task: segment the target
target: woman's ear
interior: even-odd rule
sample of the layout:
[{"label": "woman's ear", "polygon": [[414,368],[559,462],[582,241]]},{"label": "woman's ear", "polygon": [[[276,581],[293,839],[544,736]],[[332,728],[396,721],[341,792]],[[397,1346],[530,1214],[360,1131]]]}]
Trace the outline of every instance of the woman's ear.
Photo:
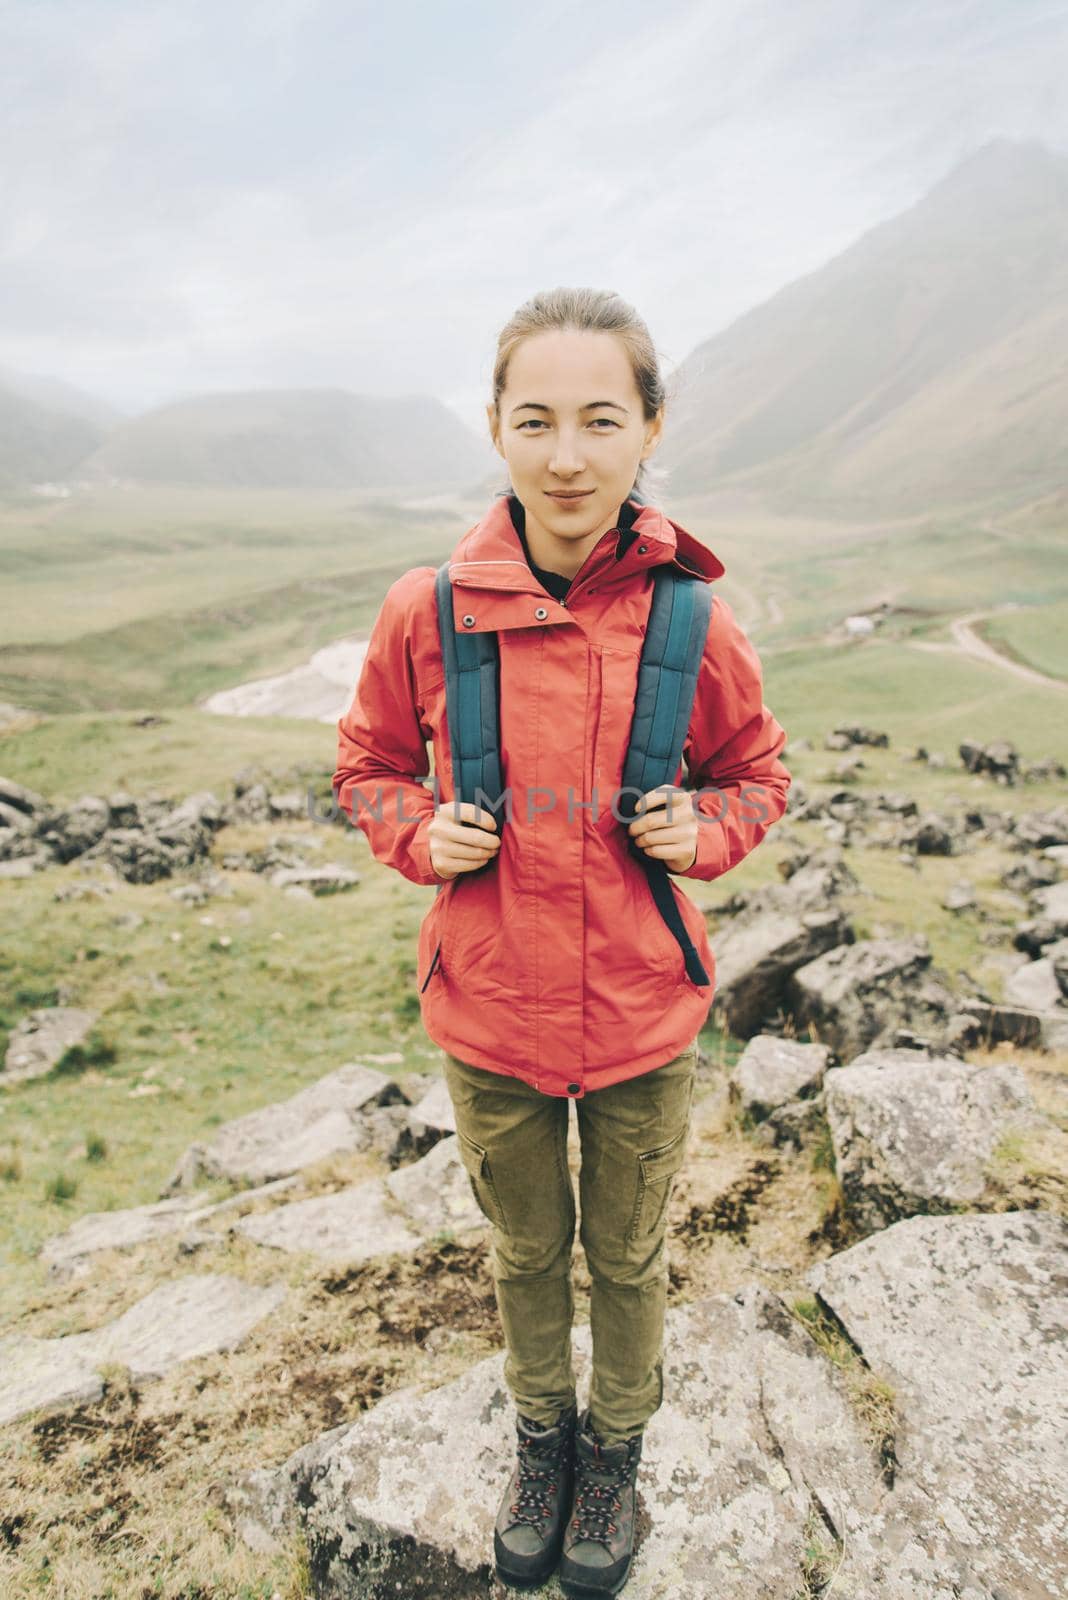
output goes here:
[{"label": "woman's ear", "polygon": [[653,454],[659,443],[662,433],[664,417],[664,409],[662,405],[660,409],[645,425],[645,439],[639,459],[643,461]]},{"label": "woman's ear", "polygon": [[498,454],[504,457],[504,453],[500,443],[497,415],[497,408],[492,401],[487,403],[486,408],[487,422],[491,440]]}]

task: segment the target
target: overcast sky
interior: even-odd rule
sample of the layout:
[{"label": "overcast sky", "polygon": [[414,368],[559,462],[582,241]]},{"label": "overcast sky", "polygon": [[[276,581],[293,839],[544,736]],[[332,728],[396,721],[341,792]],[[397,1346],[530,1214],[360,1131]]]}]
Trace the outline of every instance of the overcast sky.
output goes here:
[{"label": "overcast sky", "polygon": [[0,365],[65,378],[131,411],[204,389],[338,385],[360,392],[437,394],[481,430],[497,331],[535,289],[576,283],[617,289],[643,313],[668,370],[704,338],[913,201],[977,146],[995,136],[1037,138],[1068,153],[1068,0],[576,0],[365,3],[340,0],[0,0]]}]

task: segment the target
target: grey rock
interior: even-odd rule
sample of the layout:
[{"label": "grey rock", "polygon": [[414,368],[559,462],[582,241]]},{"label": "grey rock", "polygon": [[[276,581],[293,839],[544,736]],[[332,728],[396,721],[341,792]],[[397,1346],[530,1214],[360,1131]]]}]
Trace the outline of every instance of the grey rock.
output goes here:
[{"label": "grey rock", "polygon": [[949,886],[941,902],[944,909],[957,913],[962,911],[975,909],[976,903],[976,897],[974,885],[965,881],[960,881]]},{"label": "grey rock", "polygon": [[1044,957],[1030,962],[1015,971],[1006,979],[1003,992],[1005,1001],[1010,1005],[1037,1011],[1051,1010],[1061,1003],[1063,996],[1053,961]]},{"label": "grey rock", "polygon": [[445,1077],[436,1078],[431,1086],[418,1102],[408,1108],[407,1117],[412,1129],[432,1129],[441,1134],[456,1132],[455,1111]]},{"label": "grey rock", "polygon": [[868,1052],[845,1067],[829,1069],[824,1078],[824,1094],[838,1177],[847,1211],[858,1224],[873,1230],[916,1212],[942,1212],[979,1201],[986,1187],[985,1166],[1001,1136],[1011,1127],[1041,1121],[1021,1070],[1011,1062],[978,1069],[949,1056],[934,1056],[915,1050],[891,1049]]},{"label": "grey rock", "polygon": [[103,837],[110,823],[110,811],[107,801],[98,796],[85,795],[67,809],[54,813],[49,826],[42,832],[41,838],[61,861],[68,861],[86,852]]},{"label": "grey rock", "polygon": [[966,769],[973,773],[987,773],[1000,782],[1012,784],[1015,780],[1019,764],[1018,754],[1015,747],[1008,740],[996,740],[984,745],[967,739],[959,745],[958,752]]},{"label": "grey rock", "polygon": [[1068,878],[1058,883],[1035,890],[1031,898],[1034,915],[1017,925],[1014,941],[1017,947],[1036,957],[1042,955],[1046,946],[1068,936]]},{"label": "grey rock", "polygon": [[716,961],[716,993],[714,1003],[730,1031],[742,1039],[759,1032],[780,1007],[791,973],[810,964],[817,955],[838,945],[849,929],[840,909],[834,907],[795,914],[771,911],[731,921],[716,929],[710,941]]},{"label": "grey rock", "polygon": [[920,855],[951,855],[955,853],[953,824],[950,820],[932,812],[927,812],[907,820],[900,831],[898,843],[900,847],[913,850]]},{"label": "grey rock", "polygon": [[758,1034],[750,1040],[731,1073],[729,1081],[730,1098],[753,1122],[770,1124],[774,1137],[769,1142],[801,1141],[801,1136],[816,1126],[823,1116],[822,1083],[831,1053],[825,1046]]},{"label": "grey rock", "polygon": [[143,1206],[86,1214],[61,1233],[45,1241],[40,1252],[41,1259],[48,1265],[48,1277],[55,1282],[85,1276],[90,1267],[92,1257],[108,1250],[128,1250],[155,1239],[177,1233],[183,1235],[183,1241],[196,1235],[205,1243],[211,1243],[213,1236],[202,1232],[201,1225],[209,1219],[252,1204],[289,1188],[299,1180],[293,1175],[255,1188],[247,1189],[217,1202],[208,1202],[207,1191],[185,1193]]},{"label": "grey rock", "polygon": [[484,1229],[487,1221],[476,1205],[472,1183],[460,1159],[455,1136],[440,1141],[426,1157],[381,1179],[375,1178],[326,1195],[301,1200],[237,1221],[234,1230],[256,1243],[291,1253],[309,1254],[331,1263],[349,1265],[393,1253],[412,1253],[438,1232],[448,1230],[458,1233]]},{"label": "grey rock", "polygon": [[[1020,1455],[1034,1496],[1026,1527],[1037,1530],[1053,1519],[1065,1481],[1055,1422],[1044,1430],[1005,1404],[998,1411],[1000,1435],[983,1451],[968,1450],[969,1476],[958,1499],[952,1433],[967,1371],[927,1386],[918,1448],[897,1447],[909,1463],[888,1483],[850,1398],[846,1380],[772,1291],[752,1284],[669,1310],[664,1323],[664,1402],[647,1424],[639,1473],[637,1539],[626,1592],[637,1600],[790,1600],[802,1592],[815,1523],[832,1558],[834,1594],[857,1600],[998,1600],[1056,1592],[1058,1550],[1017,1549],[994,1492]],[[306,1538],[317,1600],[435,1600],[502,1593],[492,1573],[492,1519],[515,1458],[514,1408],[502,1374],[506,1353],[500,1350],[445,1386],[398,1390],[357,1419],[302,1447],[273,1472],[247,1473],[225,1496],[243,1538],[261,1549],[278,1549],[298,1526]],[[886,1277],[883,1261],[855,1259],[850,1277],[880,1311],[904,1324],[914,1308],[925,1329],[924,1349],[948,1366],[960,1340],[981,1347],[990,1319],[989,1305],[950,1269],[937,1279],[940,1319],[934,1328],[922,1301]],[[1043,1339],[1056,1325],[1056,1307],[1028,1304],[1013,1314],[1012,1364],[1026,1374],[1030,1402],[1060,1373],[1061,1352]],[[575,1326],[572,1343],[580,1403],[586,1400],[590,1368],[590,1327]],[[1004,1264],[1050,1276],[1048,1239],[1042,1265],[1018,1248]],[[1026,1297],[1008,1270],[997,1279],[1004,1296]],[[539,1592],[556,1600],[561,1590],[552,1579]],[[1031,1469],[1038,1459],[1052,1467],[1049,1478]],[[948,1230],[972,1219],[946,1219]],[[933,1476],[941,1492],[926,1491]]]},{"label": "grey rock", "polygon": [[248,1333],[286,1298],[285,1286],[255,1287],[229,1275],[187,1275],[159,1285],[114,1321],[97,1329],[49,1340],[16,1333],[0,1339],[0,1424],[37,1410],[51,1410],[100,1398],[104,1386],[98,1368],[105,1363],[122,1363],[136,1379],[158,1377],[180,1362],[236,1347]]},{"label": "grey rock", "polygon": [[49,806],[42,795],[10,779],[0,776],[0,804],[32,819],[34,815],[46,812]]},{"label": "grey rock", "polygon": [[[899,1486],[944,1529],[945,1553],[937,1593],[948,1597],[965,1575],[976,1592],[1001,1600],[1048,1597],[1065,1591],[1065,1509],[1068,1499],[1068,1313],[1065,1266],[1068,1255],[1068,1222],[1048,1212],[1012,1212],[947,1218],[913,1217],[810,1268],[808,1282],[840,1320],[872,1369],[894,1386],[898,1425],[895,1449]],[[907,1584],[866,1593],[912,1596],[918,1592]]]},{"label": "grey rock", "polygon": [[1068,805],[1060,805],[1044,811],[1024,814],[1016,819],[1014,833],[1018,846],[1027,849],[1045,849],[1068,846]]},{"label": "grey rock", "polygon": [[0,837],[0,857],[7,857],[0,860],[0,878],[9,879],[26,878],[53,865],[54,857],[50,854],[36,848],[28,841],[25,853],[18,853],[14,847],[7,849],[8,836]]},{"label": "grey rock", "polygon": [[1050,886],[1060,880],[1061,870],[1055,861],[1042,856],[1025,856],[1000,875],[1000,882],[1007,889],[1025,895],[1029,894],[1042,887]]},{"label": "grey rock", "polygon": [[98,1013],[71,1006],[37,1007],[20,1020],[10,1035],[1,1082],[12,1082],[28,1080],[46,1075],[67,1050],[83,1041],[98,1019]]},{"label": "grey rock", "polygon": [[1062,1000],[1068,1000],[1068,939],[1062,939],[1045,948],[1044,958],[1051,962]]},{"label": "grey rock", "polygon": [[350,869],[334,864],[320,866],[285,867],[271,872],[269,880],[274,887],[287,890],[295,887],[309,891],[314,896],[321,896],[345,891],[358,886],[361,881],[360,875]]},{"label": "grey rock", "polygon": [[426,1154],[445,1136],[456,1132],[454,1111],[445,1078],[433,1078],[414,1104],[407,1108],[405,1124],[399,1129],[389,1157],[393,1165],[417,1159]]},{"label": "grey rock", "polygon": [[846,1060],[879,1043],[887,1043],[899,1027],[939,1037],[949,1018],[960,1008],[943,975],[931,968],[930,946],[922,934],[900,939],[876,939],[838,946],[795,970],[785,986],[785,1003],[799,1032],[809,1028]]},{"label": "grey rock", "polygon": [[363,1124],[365,1111],[404,1099],[396,1082],[377,1070],[355,1061],[342,1067],[285,1100],[264,1107],[221,1126],[210,1141],[193,1143],[186,1151],[163,1191],[164,1196],[194,1184],[202,1177],[261,1183],[299,1171],[333,1153],[369,1148],[371,1135]]}]

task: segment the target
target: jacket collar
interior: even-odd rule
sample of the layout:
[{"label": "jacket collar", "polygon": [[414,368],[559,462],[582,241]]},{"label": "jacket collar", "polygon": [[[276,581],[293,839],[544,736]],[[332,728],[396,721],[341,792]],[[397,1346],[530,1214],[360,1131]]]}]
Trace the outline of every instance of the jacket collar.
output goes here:
[{"label": "jacket collar", "polygon": [[[622,577],[668,561],[710,583],[727,570],[714,553],[656,507],[628,499],[621,525],[630,517],[630,528],[622,531],[618,526],[607,531],[573,578],[573,589],[602,568],[606,577]],[[458,541],[449,562],[449,576],[454,589],[543,596],[545,591],[532,573],[513,519],[508,493],[496,497],[483,517]],[[486,626],[508,625],[498,618]]]}]

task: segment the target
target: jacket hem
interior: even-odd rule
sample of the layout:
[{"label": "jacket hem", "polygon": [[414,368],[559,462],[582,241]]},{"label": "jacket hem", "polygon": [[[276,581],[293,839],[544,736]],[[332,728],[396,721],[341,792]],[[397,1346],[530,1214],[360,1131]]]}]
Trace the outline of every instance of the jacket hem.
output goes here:
[{"label": "jacket hem", "polygon": [[[541,1093],[555,1097],[579,1099],[586,1093],[622,1082],[664,1065],[682,1053],[701,1030],[712,1006],[711,985],[707,994],[685,978],[677,987],[671,1009],[679,1012],[678,1036],[671,1046],[662,1046],[639,1055],[629,1054],[623,1061],[578,1071],[569,1078],[566,1074],[550,1077],[541,1076],[536,1069],[528,1072],[503,1062],[479,1048],[471,1047],[447,1029],[435,1024],[432,1030],[424,1020],[424,1030],[433,1043],[469,1065],[518,1079]],[[568,1082],[579,1082],[582,1091],[579,1095],[568,1094]],[[700,1006],[684,1005],[696,998],[700,999]]]}]

